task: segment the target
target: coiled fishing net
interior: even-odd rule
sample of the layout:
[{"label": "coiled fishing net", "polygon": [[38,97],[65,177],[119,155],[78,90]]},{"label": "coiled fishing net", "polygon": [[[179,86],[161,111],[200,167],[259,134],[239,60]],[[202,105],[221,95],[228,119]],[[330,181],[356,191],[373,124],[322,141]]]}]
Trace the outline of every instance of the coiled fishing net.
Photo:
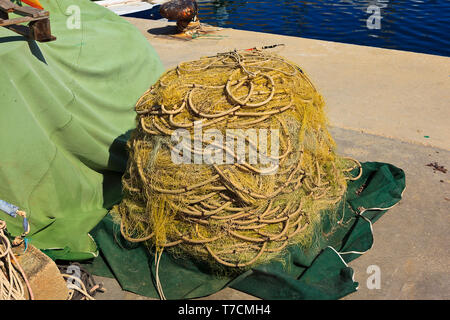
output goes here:
[{"label": "coiled fishing net", "polygon": [[350,171],[361,165],[356,161],[336,156],[334,142],[328,131],[323,99],[305,73],[296,65],[279,56],[263,50],[235,51],[180,64],[167,72],[141,97],[136,106],[138,125],[128,142],[129,156],[128,168],[123,178],[124,199],[113,211],[120,222],[122,235],[130,242],[144,242],[160,251],[165,248],[175,254],[186,254],[219,267],[245,268],[273,259],[291,244],[310,246],[322,214],[334,215],[333,210],[346,192],[346,180],[359,178],[351,176]]}]

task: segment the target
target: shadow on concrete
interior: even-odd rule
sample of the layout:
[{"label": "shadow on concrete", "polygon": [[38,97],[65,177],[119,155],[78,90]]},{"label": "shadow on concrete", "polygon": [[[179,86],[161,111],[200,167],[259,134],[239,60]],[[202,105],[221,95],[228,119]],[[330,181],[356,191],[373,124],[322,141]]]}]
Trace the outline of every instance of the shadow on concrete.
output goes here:
[{"label": "shadow on concrete", "polygon": [[149,29],[147,31],[149,34],[161,36],[162,35],[174,35],[178,33],[178,30],[176,26],[174,25],[169,25],[167,26]]}]

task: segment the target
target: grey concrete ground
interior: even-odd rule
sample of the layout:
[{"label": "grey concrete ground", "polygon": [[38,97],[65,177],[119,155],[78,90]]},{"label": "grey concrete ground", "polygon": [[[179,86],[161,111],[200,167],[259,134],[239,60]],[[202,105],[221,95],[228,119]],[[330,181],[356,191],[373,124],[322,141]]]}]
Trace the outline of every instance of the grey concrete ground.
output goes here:
[{"label": "grey concrete ground", "polygon": [[[400,203],[389,211],[378,221],[374,224],[374,246],[366,253],[349,264],[355,271],[355,278],[360,284],[360,290],[345,299],[450,299],[450,293],[450,236],[448,231],[450,200],[450,176],[433,170],[425,165],[435,161],[441,164],[449,164],[450,152],[441,149],[421,146],[382,137],[373,136],[343,129],[334,128],[332,132],[341,154],[358,158],[362,161],[378,161],[390,163],[403,169],[406,174],[406,190]],[[367,270],[369,265],[378,265],[381,271],[381,289],[368,290],[366,283],[368,277]]]},{"label": "grey concrete ground", "polygon": [[[205,39],[192,41],[175,40],[163,34],[169,30],[164,22],[129,18],[131,22],[146,36],[159,54],[165,66],[170,67],[180,62],[235,49],[282,43],[287,44],[279,53],[296,62],[308,73],[327,101],[329,118],[332,125],[331,131],[341,154],[354,157],[361,161],[377,161],[391,163],[403,169],[406,173],[407,187],[402,201],[374,224],[374,248],[349,264],[355,271],[355,278],[359,283],[359,290],[343,299],[450,299],[450,236],[449,232],[450,194],[450,173],[436,172],[426,165],[433,161],[450,168],[450,58],[298,38],[226,29],[219,32],[224,38],[220,40]],[[98,296],[99,299],[139,299],[143,297],[122,291],[114,280],[102,278],[109,292]],[[381,273],[381,288],[370,290],[366,285],[368,277],[367,268],[372,265],[379,266]],[[232,289],[225,289],[205,299],[251,299],[252,297]]]}]

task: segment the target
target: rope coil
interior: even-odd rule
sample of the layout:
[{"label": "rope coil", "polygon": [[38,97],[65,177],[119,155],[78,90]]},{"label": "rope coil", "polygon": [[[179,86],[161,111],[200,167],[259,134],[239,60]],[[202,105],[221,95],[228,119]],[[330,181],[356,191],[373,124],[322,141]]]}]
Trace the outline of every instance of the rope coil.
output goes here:
[{"label": "rope coil", "polygon": [[[34,300],[34,296],[25,273],[16,258],[12,250],[12,245],[5,233],[6,227],[6,222],[0,219],[0,300],[26,300],[28,290],[28,296],[30,300]],[[29,229],[24,232],[30,231]]]}]

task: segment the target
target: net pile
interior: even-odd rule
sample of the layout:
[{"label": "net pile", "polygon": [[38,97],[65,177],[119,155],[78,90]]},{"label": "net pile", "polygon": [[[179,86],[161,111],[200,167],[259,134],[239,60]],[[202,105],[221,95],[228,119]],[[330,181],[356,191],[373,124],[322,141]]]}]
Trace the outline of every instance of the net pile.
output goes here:
[{"label": "net pile", "polygon": [[[161,250],[166,247],[174,254],[187,254],[218,267],[246,268],[275,258],[290,244],[311,245],[316,225],[325,209],[333,209],[346,192],[346,180],[359,178],[351,176],[350,171],[360,164],[356,161],[336,156],[334,142],[328,131],[323,99],[305,73],[296,65],[279,56],[263,50],[235,51],[180,64],[167,72],[141,97],[136,106],[138,125],[128,142],[129,158],[127,171],[123,177],[124,199],[113,211],[120,222],[122,235],[130,242],[144,242]],[[239,155],[239,143],[226,145],[225,141],[239,141],[244,142],[245,157]],[[174,154],[186,161],[174,161]],[[199,124],[202,130],[199,136]]]}]

